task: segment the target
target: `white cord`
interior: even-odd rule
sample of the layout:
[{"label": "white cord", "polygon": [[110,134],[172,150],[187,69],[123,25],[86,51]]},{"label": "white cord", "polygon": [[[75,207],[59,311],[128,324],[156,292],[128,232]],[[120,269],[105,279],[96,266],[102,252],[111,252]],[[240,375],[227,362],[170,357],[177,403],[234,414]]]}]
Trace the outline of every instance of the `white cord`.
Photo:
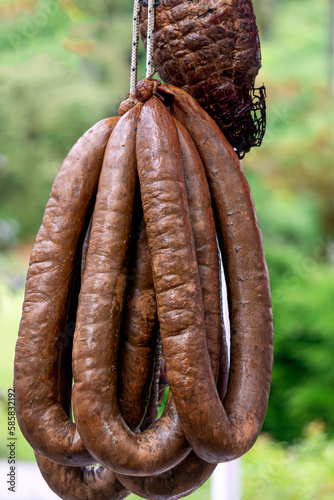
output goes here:
[{"label": "white cord", "polygon": [[154,7],[155,0],[148,0],[148,19],[147,32],[146,55],[146,78],[150,77],[154,71],[153,64],[153,54],[154,32],[154,16],[155,12]]},{"label": "white cord", "polygon": [[132,47],[131,60],[131,64],[130,87],[130,96],[135,90],[137,79],[137,69],[138,55],[139,35],[139,31],[140,11],[141,7],[140,0],[134,0],[133,19]]},{"label": "white cord", "polygon": [[[137,82],[138,47],[139,43],[139,31],[140,15],[141,5],[140,0],[134,0],[133,19],[132,44],[131,61],[130,90],[130,95],[134,92]],[[148,17],[147,32],[146,55],[146,78],[148,78],[154,73],[153,62],[154,27],[155,0],[148,0]]]}]

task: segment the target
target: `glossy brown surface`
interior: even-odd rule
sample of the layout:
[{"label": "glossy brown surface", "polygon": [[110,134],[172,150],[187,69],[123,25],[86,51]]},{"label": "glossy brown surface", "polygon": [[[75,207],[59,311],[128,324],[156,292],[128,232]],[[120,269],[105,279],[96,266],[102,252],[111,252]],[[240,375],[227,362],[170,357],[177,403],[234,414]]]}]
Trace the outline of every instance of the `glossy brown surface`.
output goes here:
[{"label": "glossy brown surface", "polygon": [[[64,500],[120,500],[126,497],[129,493],[118,481],[114,473],[101,466],[72,467],[58,464],[50,460],[35,452],[35,456],[37,464],[43,477],[49,486],[58,496]],[[72,378],[71,362],[72,344],[70,348],[62,350],[60,354],[60,362],[58,372],[59,379],[61,382],[59,389],[59,399],[64,409],[69,416],[71,412],[71,402],[68,396],[68,391],[71,396]],[[81,277],[84,271],[90,231],[90,225],[83,244],[80,272]],[[75,319],[77,304],[77,300],[71,300],[70,311]]]},{"label": "glossy brown surface", "polygon": [[[171,470],[158,475],[141,478],[114,474],[103,467],[79,469],[61,466],[53,463],[36,454],[36,459],[44,478],[54,492],[64,499],[75,500],[83,498],[94,499],[113,499],[124,498],[126,494],[125,488],[122,489],[117,481],[116,477],[125,485],[144,498],[176,499],[188,495],[202,485],[208,478],[216,466],[204,462],[192,452],[183,462]],[[152,280],[150,261],[147,254],[145,225],[141,224],[137,241],[136,268],[139,276],[135,276],[134,287],[131,287],[131,298],[135,299],[134,289],[140,299],[140,290],[145,297],[146,287],[151,288]],[[194,167],[185,167],[190,176],[189,168],[192,168],[194,177],[192,181],[193,190],[188,190],[188,197],[190,205],[195,202],[194,197],[201,194],[201,200],[196,211],[197,222],[192,221],[198,231],[200,221],[205,222],[207,215],[209,193],[201,175],[202,165],[195,161]],[[121,377],[120,389],[124,399],[125,405],[129,413],[125,412],[125,418],[140,419],[141,411],[136,405],[131,412],[131,401],[138,396],[133,393],[137,390],[141,394],[141,384],[133,385],[132,376]],[[207,249],[202,246],[202,239],[207,239],[206,235],[200,239],[200,232],[196,240],[200,260],[204,263],[209,259],[203,259]],[[88,245],[89,232],[88,230],[83,249],[82,264],[81,269],[84,270]],[[202,290],[207,289],[206,281],[211,278],[210,273],[203,273]],[[214,347],[212,343],[211,354],[216,361],[218,346]],[[160,370],[159,362],[156,376],[158,385]],[[131,301],[130,308],[126,310],[126,314],[131,314]],[[140,344],[133,345],[135,349],[140,349]],[[143,310],[147,312],[151,309],[144,306]],[[129,370],[123,362],[122,369]],[[199,192],[200,187],[204,190],[204,195]],[[199,166],[200,172],[195,171]],[[140,341],[139,330],[137,334]],[[183,136],[187,132],[183,130]],[[199,212],[202,206],[202,214]],[[136,419],[133,423],[136,427]],[[188,161],[185,157],[184,163]]]},{"label": "glossy brown surface", "polygon": [[[260,431],[267,407],[272,364],[273,335],[269,281],[263,250],[262,239],[250,190],[235,153],[217,125],[191,97],[181,89],[144,80],[140,86],[144,103],[136,104],[120,118],[99,123],[74,146],[56,179],[32,256],[28,279],[25,306],[17,345],[15,375],[22,392],[22,379],[37,354],[33,344],[42,347],[52,364],[39,365],[31,385],[29,415],[49,450],[41,455],[36,448],[36,460],[49,486],[63,499],[123,499],[130,490],[147,499],[177,499],[192,493],[212,474],[216,463],[235,459],[251,447]],[[230,313],[232,354],[229,376],[225,333],[223,325],[220,266],[220,254],[225,268]],[[158,392],[167,382],[170,386],[169,398],[163,416],[157,421]],[[71,420],[72,351],[70,326],[76,324],[73,353],[73,405],[76,425]],[[38,314],[38,332],[31,323],[30,308]],[[19,416],[26,411],[21,394],[19,401]],[[103,463],[98,467],[75,467],[96,462]],[[54,335],[63,324],[66,334]],[[115,127],[112,133],[104,130],[111,123]],[[37,287],[39,277],[43,287]]]},{"label": "glossy brown surface", "polygon": [[35,452],[35,457],[39,468],[43,477],[53,492],[64,500],[121,500],[127,497],[130,493],[118,480],[113,472],[100,465],[96,467],[73,467],[57,464],[49,460]]},{"label": "glossy brown surface", "polygon": [[139,114],[143,104],[138,104],[122,117],[115,128],[107,147],[100,178],[84,274],[80,293],[73,352],[73,371],[74,377],[73,402],[75,421],[85,444],[97,461],[118,472],[136,475],[144,475],[161,472],[173,466],[185,457],[190,450],[183,433],[174,406],[170,403],[167,407],[162,418],[142,434],[134,434],[126,424],[119,411],[117,401],[117,371],[119,334],[127,271],[125,267],[130,234],[136,176],[136,168],[135,139]]},{"label": "glossy brown surface", "polygon": [[[181,87],[192,95],[217,122],[224,131],[234,147],[241,147],[250,142],[255,132],[253,121],[250,115],[252,100],[250,93],[256,76],[261,65],[260,45],[256,21],[251,0],[191,0],[160,0],[155,8],[155,21],[153,65],[164,82]],[[147,15],[147,1],[143,1],[141,12],[141,37],[146,44]]]},{"label": "glossy brown surface", "polygon": [[127,425],[133,430],[137,428],[142,420],[149,402],[150,390],[152,384],[158,332],[158,328],[155,293],[151,268],[151,263],[148,246],[145,225],[142,219],[136,244],[137,249],[131,283],[125,307],[126,315],[120,338],[120,360],[118,385],[119,389],[118,401],[120,410]]},{"label": "glossy brown surface", "polygon": [[[138,173],[140,181],[143,209],[151,257],[161,335],[169,383],[174,398],[182,398],[188,394],[196,394],[198,383],[201,391],[205,391],[209,379],[215,386],[215,378],[211,369],[205,332],[205,323],[201,288],[194,240],[185,185],[181,154],[176,127],[171,116],[164,106],[156,97],[152,97],[143,107],[137,134]],[[205,362],[206,374],[200,378],[197,376],[198,366]]]},{"label": "glossy brown surface", "polygon": [[[225,335],[221,306],[219,271],[218,253],[214,218],[211,203],[211,197],[203,165],[195,145],[188,132],[181,123],[175,120],[182,157],[191,223],[193,232],[202,293],[207,343],[214,374],[217,378],[221,352],[221,337],[226,348]],[[227,358],[227,350],[224,354]],[[228,374],[225,373],[225,380]]]},{"label": "glossy brown surface", "polygon": [[[210,195],[202,163],[196,149],[187,132],[180,123],[176,123],[176,131],[168,111],[155,99],[147,104],[147,115],[142,115],[141,121],[142,131],[139,127],[138,142],[142,133],[145,138],[145,127],[149,124],[153,128],[151,136],[155,136],[155,127],[160,123],[161,128],[160,137],[153,139],[159,141],[159,147],[155,142],[150,149],[151,155],[147,158],[150,153],[146,153],[139,167],[148,171],[141,176],[145,210],[145,198],[147,201],[147,211],[152,200],[152,196],[145,197],[146,191],[151,186],[151,182],[145,183],[145,178],[151,174],[151,170],[156,169],[153,175],[157,176],[157,188],[159,179],[164,180],[166,175],[170,183],[169,189],[165,191],[165,203],[161,204],[151,222],[158,225],[166,221],[165,227],[167,233],[167,221],[162,214],[167,214],[166,205],[170,196],[171,204],[169,215],[169,230],[173,230],[175,225],[180,229],[180,221],[177,215],[173,221],[170,212],[174,209],[181,208],[173,205],[179,204],[178,193],[174,193],[171,185],[172,179],[172,166],[168,166],[167,173],[166,162],[171,160],[161,144],[167,145],[167,136],[176,150],[179,140],[181,157],[177,156],[178,160],[173,164],[176,170],[175,175],[181,176],[181,181],[186,189],[200,278],[205,315],[205,325],[208,337],[208,347],[214,372],[217,376],[219,362],[221,325],[219,295],[219,284],[217,251],[213,216],[210,199]],[[190,494],[202,485],[210,476],[216,466],[203,461],[192,451],[182,462],[175,467],[159,475],[145,477],[117,476],[122,483],[133,492],[144,498],[155,499],[177,499]],[[162,154],[161,158],[155,158],[154,153],[157,147]],[[173,258],[175,248],[171,246],[169,250],[169,258]],[[171,287],[173,277],[178,280],[180,276],[171,274],[170,283]],[[226,362],[221,369],[226,379]],[[188,350],[184,349],[184,356],[189,354]],[[160,190],[156,188],[156,193],[163,195]],[[184,179],[182,179],[182,165],[184,169]],[[155,253],[151,253],[154,264]],[[180,350],[184,347],[180,342]],[[154,250],[159,252],[154,245]],[[175,364],[180,360],[175,359]]]},{"label": "glossy brown surface", "polygon": [[[263,250],[262,236],[249,186],[242,172],[236,155],[217,125],[198,104],[185,91],[163,84],[160,92],[174,95],[172,110],[177,119],[182,122],[190,133],[199,151],[209,180],[216,220],[217,234],[226,272],[231,328],[231,361],[228,390],[222,406],[214,383],[207,376],[209,366],[204,355],[196,371],[195,391],[189,389],[193,383],[193,376],[186,371],[183,364],[178,365],[178,376],[183,379],[183,392],[175,391],[174,395],[177,408],[186,436],[196,453],[202,458],[214,463],[233,459],[245,453],[253,444],[261,429],[268,403],[273,357],[273,330],[269,278]],[[172,381],[169,375],[169,382],[173,389]],[[196,340],[197,350],[201,348]]]},{"label": "glossy brown surface", "polygon": [[[118,481],[113,472],[100,465],[98,466],[74,467],[62,465],[56,463],[35,452],[35,456],[37,464],[43,477],[49,486],[58,496],[64,500],[120,500],[128,496],[129,492]],[[65,346],[65,342],[64,343],[65,348],[60,351],[59,360],[58,377],[60,382],[59,389],[59,400],[68,416],[70,417],[71,413],[71,403],[72,373],[71,365],[72,361],[72,342]],[[77,267],[78,269],[76,279],[78,286],[75,286],[73,295],[69,309],[69,318],[75,321],[77,306],[77,294],[79,294],[81,278],[84,272],[88,247],[91,225],[91,220],[86,234],[82,250],[81,263],[78,259]]]},{"label": "glossy brown surface", "polygon": [[216,465],[204,462],[192,451],[185,460],[170,470],[156,476],[140,477],[122,476],[115,474],[123,485],[138,496],[152,500],[176,500],[191,494],[199,488],[211,475],[215,469]]},{"label": "glossy brown surface", "polygon": [[43,455],[64,464],[75,465],[91,464],[95,461],[87,452],[73,422],[68,417],[58,399],[59,380],[58,376],[59,350],[62,348],[66,333],[69,302],[72,291],[77,259],[89,220],[95,196],[106,144],[118,118],[110,118],[100,122],[85,133],[73,147],[64,161],[56,177],[30,259],[23,310],[15,356],[14,379],[17,417],[22,433],[34,449]]},{"label": "glossy brown surface", "polygon": [[138,171],[140,182],[143,207],[152,264],[153,277],[155,286],[159,321],[168,378],[174,397],[178,391],[184,393],[184,382],[180,377],[173,383],[176,367],[181,364],[188,370],[190,376],[195,370],[195,359],[189,360],[189,349],[187,349],[189,337],[196,334],[202,340],[203,346],[202,353],[206,351],[207,361],[209,359],[206,342],[203,304],[194,238],[192,229],[182,164],[182,157],[176,127],[171,116],[162,103],[153,96],[143,107],[137,138]]}]

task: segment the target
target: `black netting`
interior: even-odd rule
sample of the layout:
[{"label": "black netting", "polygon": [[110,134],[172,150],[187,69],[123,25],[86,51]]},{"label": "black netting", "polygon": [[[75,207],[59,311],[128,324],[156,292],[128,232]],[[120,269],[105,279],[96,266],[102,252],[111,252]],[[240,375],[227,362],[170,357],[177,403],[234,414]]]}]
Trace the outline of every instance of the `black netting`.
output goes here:
[{"label": "black netting", "polygon": [[251,148],[260,146],[265,132],[266,124],[266,95],[265,86],[257,88],[253,88],[249,91],[235,87],[236,97],[232,100],[229,96],[225,96],[214,109],[206,107],[204,103],[201,103],[208,112],[215,120],[235,150],[240,159],[244,157],[246,153],[250,151]]},{"label": "black netting", "polygon": [[265,133],[266,127],[266,93],[265,86],[263,85],[258,88],[253,88],[251,92],[252,98],[252,103],[251,116],[252,114],[255,130],[253,138],[253,143],[250,147],[259,147],[261,144]]}]

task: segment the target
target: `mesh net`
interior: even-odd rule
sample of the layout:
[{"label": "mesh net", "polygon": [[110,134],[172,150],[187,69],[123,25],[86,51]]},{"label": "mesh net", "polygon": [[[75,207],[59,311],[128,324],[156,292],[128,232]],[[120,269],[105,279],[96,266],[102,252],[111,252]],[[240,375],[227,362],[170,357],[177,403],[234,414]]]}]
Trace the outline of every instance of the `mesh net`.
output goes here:
[{"label": "mesh net", "polygon": [[205,102],[200,102],[206,110],[215,120],[235,150],[240,160],[253,147],[260,147],[266,128],[266,95],[265,86],[253,88],[249,91],[240,92],[236,95],[234,94],[233,99],[227,95],[215,106],[206,107]]}]

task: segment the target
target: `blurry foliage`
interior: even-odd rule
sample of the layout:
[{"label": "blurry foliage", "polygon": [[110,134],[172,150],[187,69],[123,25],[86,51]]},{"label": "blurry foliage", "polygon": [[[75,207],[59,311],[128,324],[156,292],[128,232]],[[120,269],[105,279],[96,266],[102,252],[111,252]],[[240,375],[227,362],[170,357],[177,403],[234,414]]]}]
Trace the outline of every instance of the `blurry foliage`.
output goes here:
[{"label": "blurry foliage", "polygon": [[[275,362],[270,400],[264,429],[279,439],[291,440],[299,436],[304,425],[319,417],[325,422],[327,431],[334,435],[334,366],[333,361],[334,345],[333,334],[334,316],[332,303],[334,298],[334,124],[333,99],[329,87],[329,2],[306,0],[301,11],[299,2],[282,0],[276,3],[275,15],[271,22],[269,38],[262,42],[263,67],[259,76],[266,84],[268,96],[267,130],[261,150],[254,150],[245,158],[245,171],[252,189],[264,238],[265,250],[271,279],[275,335]],[[255,11],[258,2],[254,0]]]},{"label": "blurry foliage", "polygon": [[[241,464],[241,500],[253,500],[257,498],[268,500],[332,500],[334,495],[334,446],[323,431],[322,422],[312,422],[306,429],[304,439],[291,446],[276,442],[266,435],[260,436],[254,446],[243,458]],[[191,500],[211,500],[210,480],[198,490],[187,498]],[[140,499],[134,495],[129,495],[128,500]]]},{"label": "blurry foliage", "polygon": [[276,6],[279,4],[280,0],[253,0],[254,12],[255,12],[257,24],[261,33],[261,39],[266,40],[270,37],[272,26],[272,21],[275,15],[276,11]]},{"label": "blurry foliage", "polygon": [[[334,435],[334,362],[333,310],[334,288],[334,206],[333,199],[334,177],[334,125],[333,98],[329,92],[329,2],[322,0],[253,0],[260,29],[263,67],[257,81],[266,83],[268,116],[267,131],[261,149],[252,150],[244,159],[244,170],[252,189],[261,225],[272,286],[275,333],[275,364],[270,402],[264,428],[276,438],[288,441],[300,436],[305,425],[316,418],[322,418],[328,432]],[[53,179],[64,157],[77,138],[98,120],[117,113],[118,104],[127,95],[130,69],[132,14],[132,0],[98,0],[92,3],[85,0],[0,0],[0,83],[1,87],[0,118],[0,221],[4,230],[12,227],[13,233],[7,232],[7,246],[17,237],[21,240],[32,240],[38,228]],[[140,77],[144,76],[144,52],[141,44],[140,57]]]},{"label": "blurry foliage", "polygon": [[334,446],[323,431],[322,422],[313,422],[306,428],[304,439],[299,441],[293,446],[286,447],[281,443],[274,442],[267,436],[263,435],[259,437],[254,447],[247,453],[242,462],[242,468],[243,500],[253,500],[257,498],[264,498],[268,500],[286,499],[291,500],[329,500],[333,498],[334,492]]},{"label": "blurry foliage", "polygon": [[[0,84],[1,88],[0,119],[1,154],[0,161],[0,219],[16,219],[20,225],[19,238],[30,239],[38,229],[53,179],[63,159],[73,144],[91,125],[105,117],[117,114],[118,104],[128,93],[132,21],[132,1],[86,2],[43,0],[37,2],[26,0],[0,3]],[[140,65],[143,73],[144,51],[142,47],[140,54]]]}]

